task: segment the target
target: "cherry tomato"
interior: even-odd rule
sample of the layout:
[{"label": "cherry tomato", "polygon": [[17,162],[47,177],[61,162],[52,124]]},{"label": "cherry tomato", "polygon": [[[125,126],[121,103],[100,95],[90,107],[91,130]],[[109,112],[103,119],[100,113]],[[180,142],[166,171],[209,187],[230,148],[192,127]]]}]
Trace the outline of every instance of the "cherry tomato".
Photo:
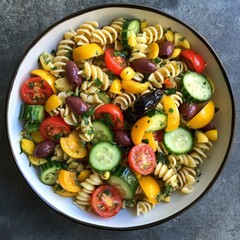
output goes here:
[{"label": "cherry tomato", "polygon": [[70,126],[59,116],[52,116],[54,117],[49,117],[44,120],[41,124],[39,129],[41,134],[44,139],[48,139],[52,140],[56,142],[59,142],[60,138],[66,136],[70,133]]},{"label": "cherry tomato", "polygon": [[203,72],[205,68],[205,62],[201,55],[198,54],[194,51],[190,49],[182,49],[180,56],[185,62],[190,69],[191,70],[192,70],[199,73]]},{"label": "cherry tomato", "polygon": [[94,118],[97,119],[101,119],[103,120],[111,126],[109,127],[111,127],[116,130],[117,129],[122,129],[123,127],[124,122],[123,115],[121,109],[117,106],[113,104],[104,104],[97,108],[94,113]]},{"label": "cherry tomato", "polygon": [[118,192],[114,187],[106,185],[101,185],[100,187],[96,188],[93,192],[91,196],[91,206],[94,211],[99,215],[102,217],[106,218],[114,216],[120,211],[122,204],[122,200]]},{"label": "cherry tomato", "polygon": [[164,132],[164,130],[159,130],[154,132],[153,133],[154,139],[159,142],[163,140]]},{"label": "cherry tomato", "polygon": [[53,91],[51,87],[46,80],[44,80],[40,77],[32,77],[25,81],[21,89],[21,94],[22,98],[26,103],[31,104],[40,104],[40,105],[44,104],[49,97],[53,94]]},{"label": "cherry tomato", "polygon": [[154,151],[148,144],[142,143],[141,144],[135,145],[130,151],[128,155],[128,162],[130,166],[132,169],[133,170],[143,175],[147,175],[151,173],[154,169],[157,163],[156,162],[156,157]]},{"label": "cherry tomato", "polygon": [[105,62],[108,69],[116,75],[120,75],[123,69],[127,67],[127,63],[126,59],[122,53],[118,52],[118,51],[111,48],[107,48],[105,52]]}]

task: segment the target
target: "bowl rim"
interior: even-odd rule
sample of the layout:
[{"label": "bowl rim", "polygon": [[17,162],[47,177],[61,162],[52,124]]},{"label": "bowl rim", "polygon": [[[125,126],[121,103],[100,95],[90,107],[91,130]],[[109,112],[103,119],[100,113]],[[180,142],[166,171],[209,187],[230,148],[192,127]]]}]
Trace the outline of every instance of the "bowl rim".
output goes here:
[{"label": "bowl rim", "polygon": [[[121,231],[138,230],[155,226],[161,224],[170,220],[181,214],[197,203],[199,201],[208,193],[215,183],[223,170],[227,162],[229,154],[230,153],[234,136],[236,113],[234,99],[230,82],[227,75],[223,65],[216,53],[206,39],[189,25],[184,22],[176,17],[170,14],[158,9],[149,6],[137,4],[131,4],[112,3],[108,4],[102,4],[93,6],[82,9],[74,13],[68,15],[55,22],[48,27],[37,36],[26,49],[22,55],[12,75],[10,84],[7,93],[5,113],[5,120],[6,128],[4,128],[6,132],[7,139],[9,149],[14,160],[15,165],[24,181],[31,190],[50,208],[59,214],[66,218],[78,223],[88,226],[100,229],[117,231]],[[142,10],[156,13],[162,15],[179,23],[185,27],[189,30],[202,41],[212,54],[218,65],[225,80],[229,93],[231,101],[232,111],[232,117],[230,138],[225,155],[224,154],[223,160],[218,170],[212,180],[208,185],[206,189],[193,201],[185,207],[174,214],[163,219],[159,220],[146,224],[130,227],[109,227],[86,222],[78,219],[75,219],[65,213],[61,212],[48,202],[39,194],[36,191],[28,182],[21,172],[17,164],[16,159],[14,155],[12,150],[11,139],[9,131],[8,117],[9,107],[9,102],[11,95],[12,90],[15,80],[17,74],[20,66],[24,60],[26,56],[31,49],[43,36],[56,26],[61,23],[65,21],[83,14],[86,13],[97,10],[103,9],[106,8],[128,8]]]}]

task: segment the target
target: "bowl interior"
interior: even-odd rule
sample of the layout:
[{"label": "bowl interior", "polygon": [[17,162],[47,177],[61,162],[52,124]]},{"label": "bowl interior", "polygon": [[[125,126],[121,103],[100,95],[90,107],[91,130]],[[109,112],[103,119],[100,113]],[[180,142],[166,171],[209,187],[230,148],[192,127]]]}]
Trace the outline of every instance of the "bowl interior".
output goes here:
[{"label": "bowl interior", "polygon": [[[204,39],[191,28],[174,18],[160,12],[142,7],[122,6],[110,6],[86,10],[57,23],[42,34],[32,45],[23,58],[16,72],[9,95],[7,115],[7,122],[10,145],[17,165],[23,176],[31,187],[46,203],[59,212],[77,221],[101,227],[122,229],[123,228],[138,228],[154,223],[158,223],[174,216],[189,206],[203,195],[207,189],[211,186],[222,167],[226,159],[231,141],[233,128],[234,115],[232,94],[230,88],[226,75],[220,63],[215,54]],[[19,134],[22,129],[22,124],[18,119],[20,105],[22,101],[20,97],[19,90],[24,80],[30,76],[30,71],[38,67],[37,60],[38,56],[44,51],[51,52],[52,49],[56,49],[58,43],[62,38],[63,34],[71,28],[76,29],[84,22],[90,20],[94,20],[99,22],[101,26],[108,25],[111,21],[117,17],[145,19],[151,24],[158,22],[165,28],[170,28],[185,35],[195,50],[200,53],[207,62],[207,69],[206,74],[212,78],[215,83],[215,91],[213,99],[217,108],[219,109],[215,117],[215,123],[219,131],[219,136],[218,140],[208,154],[209,156],[201,167],[202,169],[202,174],[199,182],[194,185],[195,191],[188,195],[184,195],[179,193],[174,193],[171,197],[171,203],[160,203],[151,211],[146,215],[137,217],[133,210],[123,210],[115,217],[108,219],[104,219],[95,215],[80,210],[72,204],[72,199],[63,198],[54,193],[50,187],[44,185],[40,182],[36,171],[33,167],[29,167],[29,162],[25,155],[20,153],[19,142],[20,138]]]}]

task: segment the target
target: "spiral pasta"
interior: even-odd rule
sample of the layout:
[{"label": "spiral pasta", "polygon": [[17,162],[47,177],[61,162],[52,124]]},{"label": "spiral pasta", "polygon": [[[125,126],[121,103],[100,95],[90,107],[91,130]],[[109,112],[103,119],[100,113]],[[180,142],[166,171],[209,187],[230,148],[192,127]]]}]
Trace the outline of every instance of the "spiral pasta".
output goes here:
[{"label": "spiral pasta", "polygon": [[122,93],[115,98],[113,102],[114,104],[120,106],[120,107],[122,110],[126,110],[127,108],[132,107],[135,100],[136,100],[136,96],[133,94],[125,92]]},{"label": "spiral pasta", "polygon": [[90,142],[93,139],[94,135],[94,129],[92,123],[92,121],[90,117],[83,117],[80,123],[80,125],[76,128],[79,129],[79,136],[82,140],[86,142]]},{"label": "spiral pasta", "polygon": [[159,41],[163,36],[163,30],[162,26],[158,23],[153,26],[149,26],[143,29],[143,34],[147,35],[146,36],[147,42],[147,44],[151,44],[150,43]]},{"label": "spiral pasta", "polygon": [[155,207],[155,204],[151,203],[147,198],[146,198],[139,200],[137,203],[136,207],[137,211],[137,215],[140,216],[140,215],[144,215],[150,211]]}]

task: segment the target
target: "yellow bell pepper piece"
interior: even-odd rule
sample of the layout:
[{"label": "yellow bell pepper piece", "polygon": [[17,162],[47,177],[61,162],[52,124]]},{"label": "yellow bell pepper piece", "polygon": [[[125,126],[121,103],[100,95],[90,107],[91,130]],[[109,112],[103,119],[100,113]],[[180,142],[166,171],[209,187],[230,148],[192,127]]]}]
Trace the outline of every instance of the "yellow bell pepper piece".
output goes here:
[{"label": "yellow bell pepper piece", "polygon": [[160,191],[160,187],[156,180],[153,177],[149,176],[143,176],[138,179],[140,185],[148,199],[152,204],[157,204],[157,197],[159,194],[161,190]]},{"label": "yellow bell pepper piece", "polygon": [[24,152],[29,155],[33,155],[35,147],[35,146],[34,142],[28,139],[23,138],[21,141],[21,148],[23,151]]},{"label": "yellow bell pepper piece", "polygon": [[62,105],[63,102],[62,101],[57,95],[54,94],[50,96],[47,100],[45,104],[45,110],[49,113],[54,110],[58,108],[61,104]]},{"label": "yellow bell pepper piece", "polygon": [[120,74],[120,76],[122,79],[128,81],[126,80],[131,80],[135,75],[135,71],[130,67],[126,67],[125,70],[124,68]]},{"label": "yellow bell pepper piece", "polygon": [[194,129],[198,129],[203,127],[210,123],[214,116],[215,112],[215,107],[213,101],[209,101],[201,111],[194,116],[191,120],[186,123],[187,127]]},{"label": "yellow bell pepper piece", "polygon": [[88,43],[90,44],[83,45],[73,49],[72,54],[73,60],[76,62],[78,62],[85,59],[88,59],[102,55],[104,53],[103,50],[98,44],[94,43]]},{"label": "yellow bell pepper piece", "polygon": [[78,176],[78,180],[81,182],[85,181],[90,175],[92,172],[90,169],[86,169],[82,171],[81,171],[79,175]]},{"label": "yellow bell pepper piece", "polygon": [[168,41],[173,43],[174,41],[174,34],[171,30],[167,30],[165,34],[164,35],[167,41]]},{"label": "yellow bell pepper piece", "polygon": [[115,79],[112,84],[110,88],[110,92],[117,94],[121,94],[122,85],[120,80],[119,79]]},{"label": "yellow bell pepper piece", "polygon": [[87,151],[86,148],[81,141],[81,140],[77,131],[73,131],[66,137],[64,137],[60,138],[60,144],[63,150],[70,156],[74,158],[82,158],[86,156],[87,155]]},{"label": "yellow bell pepper piece", "polygon": [[213,130],[209,130],[205,132],[205,135],[208,137],[209,141],[217,141],[218,135],[218,130],[216,129],[211,129]]},{"label": "yellow bell pepper piece", "polygon": [[44,52],[40,55],[39,59],[42,66],[44,70],[50,71],[51,70],[54,68],[53,61],[54,57],[53,55],[46,52]]},{"label": "yellow bell pepper piece", "polygon": [[33,141],[37,143],[39,143],[43,141],[44,140],[42,136],[41,135],[40,131],[33,131],[35,132],[31,132],[31,136]]},{"label": "yellow bell pepper piece", "polygon": [[61,196],[66,197],[73,197],[77,195],[77,192],[70,192],[66,190],[63,188],[62,187],[60,184],[57,184],[53,186],[53,189],[55,193]]},{"label": "yellow bell pepper piece", "polygon": [[155,42],[154,42],[150,44],[149,47],[149,57],[148,55],[149,59],[154,59],[158,57],[159,53],[159,45]]},{"label": "yellow bell pepper piece", "polygon": [[129,93],[135,94],[139,94],[143,92],[148,89],[149,85],[149,82],[142,83],[132,80],[123,80],[122,84],[122,88],[125,90]]},{"label": "yellow bell pepper piece", "polygon": [[176,32],[174,36],[174,44],[175,46],[179,46],[184,48],[186,49],[190,49],[190,44],[188,40],[182,35],[180,33]]},{"label": "yellow bell pepper piece", "polygon": [[208,137],[202,132],[198,131],[195,133],[196,142],[199,143],[207,143],[209,141]]},{"label": "yellow bell pepper piece", "polygon": [[148,145],[154,150],[154,153],[157,149],[157,146],[154,139],[153,132],[145,132],[143,136],[143,140],[147,139],[146,140],[148,141]]},{"label": "yellow bell pepper piece", "polygon": [[128,39],[128,45],[132,48],[133,48],[137,45],[137,41],[136,34],[134,33],[132,33]]},{"label": "yellow bell pepper piece", "polygon": [[175,48],[173,52],[173,53],[170,58],[173,59],[171,58],[175,58],[179,56],[181,52],[181,49],[179,48]]},{"label": "yellow bell pepper piece", "polygon": [[33,71],[32,69],[31,74],[36,75],[47,81],[50,86],[55,94],[57,92],[54,82],[55,84],[56,77],[49,72],[45,70],[41,69],[36,69],[34,70]]},{"label": "yellow bell pepper piece", "polygon": [[47,160],[43,158],[36,157],[32,155],[28,155],[28,158],[32,165],[33,164],[35,166],[39,166],[47,162]]},{"label": "yellow bell pepper piece", "polygon": [[178,128],[178,127],[180,123],[180,116],[178,108],[173,99],[169,96],[164,96],[162,99],[163,106],[164,110],[166,113],[168,117],[167,122],[167,126],[165,130],[167,132],[172,131]]},{"label": "yellow bell pepper piece", "polygon": [[136,122],[132,128],[131,133],[131,137],[134,144],[137,145],[141,143],[145,132],[147,128],[151,125],[152,121],[152,119],[150,117],[146,116],[144,117],[143,117]]}]

